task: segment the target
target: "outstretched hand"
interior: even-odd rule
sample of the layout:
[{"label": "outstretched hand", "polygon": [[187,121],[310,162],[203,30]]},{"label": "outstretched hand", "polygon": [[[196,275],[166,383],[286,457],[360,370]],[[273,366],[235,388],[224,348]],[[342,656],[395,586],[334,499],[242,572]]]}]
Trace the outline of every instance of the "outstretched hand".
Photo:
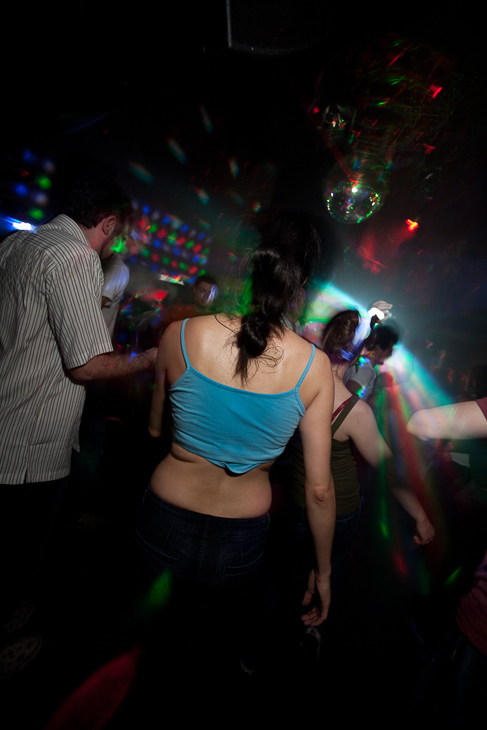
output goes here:
[{"label": "outstretched hand", "polygon": [[305,614],[301,618],[306,626],[317,626],[323,623],[326,619],[331,601],[330,582],[329,578],[325,579],[321,577],[313,568],[309,575],[307,588],[302,603],[303,607],[311,604],[313,597],[317,599],[314,606]]}]

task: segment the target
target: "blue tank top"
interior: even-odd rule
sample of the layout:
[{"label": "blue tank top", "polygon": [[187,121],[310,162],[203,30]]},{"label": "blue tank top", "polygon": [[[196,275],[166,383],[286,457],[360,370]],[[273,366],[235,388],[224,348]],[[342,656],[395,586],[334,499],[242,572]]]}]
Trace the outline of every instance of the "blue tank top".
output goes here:
[{"label": "blue tank top", "polygon": [[244,473],[260,465],[274,460],[281,454],[305,412],[298,390],[312,363],[314,356],[314,346],[310,344],[311,354],[304,372],[293,390],[275,394],[264,394],[247,391],[219,383],[207,377],[191,366],[185,346],[184,333],[187,318],[181,326],[181,345],[187,369],[169,388],[169,396],[172,408],[173,426],[173,441],[190,452],[201,456],[211,462],[236,474]]}]

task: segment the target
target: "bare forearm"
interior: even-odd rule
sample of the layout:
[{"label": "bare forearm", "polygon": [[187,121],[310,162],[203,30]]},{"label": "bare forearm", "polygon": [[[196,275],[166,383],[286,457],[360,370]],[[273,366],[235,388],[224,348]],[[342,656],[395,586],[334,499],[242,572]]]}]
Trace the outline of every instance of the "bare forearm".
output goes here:
[{"label": "bare forearm", "polygon": [[406,511],[414,520],[416,522],[421,522],[428,518],[423,507],[413,492],[406,488],[393,486],[395,487],[391,487],[391,491],[395,497]]},{"label": "bare forearm", "polygon": [[73,378],[78,381],[83,382],[87,382],[95,380],[109,380],[113,378],[125,376],[152,369],[155,363],[155,355],[156,351],[149,350],[134,356],[116,353],[109,353],[98,355],[79,368],[75,368],[70,371]]},{"label": "bare forearm", "polygon": [[332,547],[336,516],[335,493],[332,479],[330,477],[330,484],[328,488],[324,489],[306,489],[306,501],[307,517],[314,543],[317,566],[319,575],[325,578],[329,577],[331,573],[331,551]]}]

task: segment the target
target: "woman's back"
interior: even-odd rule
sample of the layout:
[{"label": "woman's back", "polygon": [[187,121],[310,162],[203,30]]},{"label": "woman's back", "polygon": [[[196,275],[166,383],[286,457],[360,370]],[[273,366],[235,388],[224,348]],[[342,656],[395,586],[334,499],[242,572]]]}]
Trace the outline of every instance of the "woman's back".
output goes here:
[{"label": "woman's back", "polygon": [[174,420],[174,439],[169,456],[156,469],[150,484],[159,496],[183,508],[229,516],[256,516],[269,508],[271,496],[268,474],[272,462],[282,451],[304,413],[322,386],[322,368],[327,365],[323,353],[315,353],[312,346],[289,330],[273,335],[263,356],[251,366],[245,381],[234,373],[238,354],[234,339],[241,320],[218,315],[198,318],[171,325],[165,334],[158,366],[166,373]]},{"label": "woman's back", "polygon": [[[267,368],[269,363],[264,361],[265,372],[258,370],[248,384],[234,378],[235,358],[215,357],[215,348],[209,348],[205,338],[201,340],[202,348],[192,347],[191,335],[193,331],[186,320],[180,328],[181,349],[185,360],[185,370],[169,388],[174,428],[172,441],[194,454],[198,454],[214,464],[227,469],[234,474],[241,474],[264,463],[272,461],[280,455],[305,411],[299,393],[299,389],[314,359],[314,348],[310,345],[308,349],[309,357],[297,381],[294,375],[295,364],[302,360],[302,352],[290,358],[289,351],[295,347],[283,343],[277,346],[272,371]],[[210,318],[205,327],[199,327],[200,333],[205,334],[214,325]],[[215,344],[221,351],[220,332],[217,333]],[[292,382],[288,373],[278,371],[281,365],[284,371],[288,364]],[[231,333],[226,347],[231,350],[233,337]],[[189,357],[186,340],[194,356]],[[202,357],[197,356],[200,349],[204,350]],[[195,359],[200,367],[194,365]]]}]

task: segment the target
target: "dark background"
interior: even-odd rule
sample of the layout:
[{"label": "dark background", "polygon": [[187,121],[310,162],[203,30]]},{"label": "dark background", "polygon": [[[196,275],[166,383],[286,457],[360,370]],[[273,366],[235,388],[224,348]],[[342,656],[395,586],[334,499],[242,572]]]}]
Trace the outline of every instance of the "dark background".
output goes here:
[{"label": "dark background", "polygon": [[[257,203],[262,210],[272,204],[303,208],[314,221],[327,244],[321,276],[365,307],[379,297],[391,302],[404,342],[428,367],[444,353],[458,376],[485,363],[486,260],[484,202],[485,128],[485,90],[482,34],[478,17],[460,8],[456,14],[410,6],[405,11],[340,8],[308,0],[300,2],[229,2],[161,4],[139,3],[124,7],[113,2],[45,3],[42,7],[7,10],[4,31],[4,104],[0,213],[26,220],[26,213],[13,188],[19,180],[19,156],[26,146],[53,160],[56,168],[44,215],[54,216],[62,190],[75,173],[91,169],[112,173],[141,207],[161,208],[206,231],[211,242],[207,269],[222,279],[232,277],[242,252],[236,248],[235,229]],[[323,202],[323,182],[339,154],[350,152],[350,129],[369,135],[374,115],[379,119],[373,134],[379,155],[391,157],[389,189],[382,209],[360,224],[345,225],[330,217]],[[392,97],[387,65],[395,42],[409,47],[402,68],[415,91],[399,96],[400,112],[390,100],[383,117],[380,100]],[[339,103],[349,115],[346,132],[331,139],[310,110],[317,99],[322,106]],[[174,138],[187,155],[184,163],[177,160],[167,145]],[[433,101],[419,93],[433,82],[443,89]],[[420,222],[417,231],[408,233],[405,222],[408,218]],[[202,121],[202,107],[211,120],[213,129],[208,133]],[[238,161],[238,175],[231,176],[229,160]],[[205,190],[210,200],[205,205],[195,190]]]}]

